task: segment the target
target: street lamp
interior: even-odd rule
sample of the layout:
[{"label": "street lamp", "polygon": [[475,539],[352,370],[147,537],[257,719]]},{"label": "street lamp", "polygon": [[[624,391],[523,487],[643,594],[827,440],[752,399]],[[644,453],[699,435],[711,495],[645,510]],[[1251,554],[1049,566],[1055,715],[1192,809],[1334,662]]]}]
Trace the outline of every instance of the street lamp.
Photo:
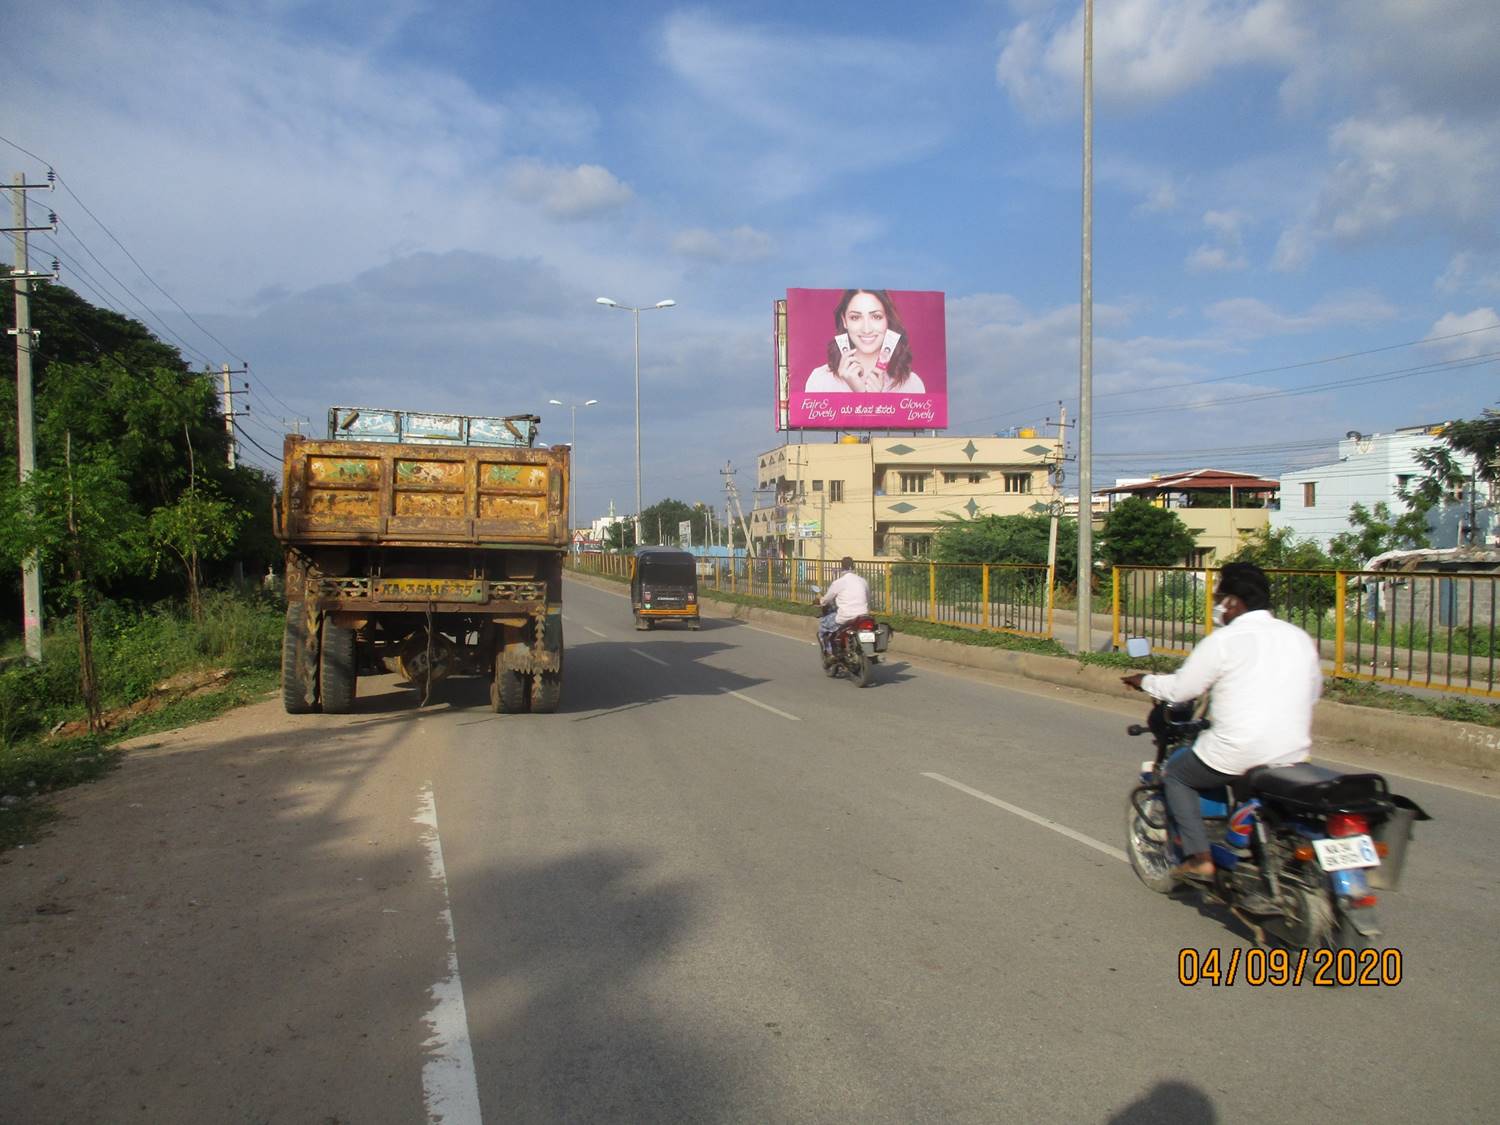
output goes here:
[{"label": "street lamp", "polygon": [[574,454],[576,453],[576,415],[577,409],[597,404],[599,400],[589,399],[582,403],[564,403],[556,399],[550,399],[548,404],[568,407],[571,413],[572,427],[572,436],[570,444],[570,481],[569,514],[570,552],[573,549],[573,538],[576,486],[576,462]]},{"label": "street lamp", "polygon": [[608,297],[600,297],[595,299],[598,304],[631,312],[634,319],[635,381],[635,449],[636,471],[635,542],[638,547],[642,541],[641,511],[642,507],[642,490],[640,439],[640,371],[639,348],[639,312],[675,307],[675,300],[665,299],[652,306],[635,307],[621,304]]}]

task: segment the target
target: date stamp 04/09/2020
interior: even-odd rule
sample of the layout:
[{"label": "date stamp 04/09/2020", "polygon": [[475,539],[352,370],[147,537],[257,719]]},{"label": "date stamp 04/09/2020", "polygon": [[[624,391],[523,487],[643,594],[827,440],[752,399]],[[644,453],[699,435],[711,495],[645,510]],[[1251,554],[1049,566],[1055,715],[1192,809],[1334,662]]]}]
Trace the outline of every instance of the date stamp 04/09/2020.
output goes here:
[{"label": "date stamp 04/09/2020", "polygon": [[1240,984],[1256,987],[1300,986],[1305,983],[1323,987],[1393,987],[1401,983],[1403,973],[1402,954],[1399,948],[1375,949],[1234,949],[1230,950],[1181,948],[1178,954],[1178,984],[1190,987],[1202,984],[1225,987]]}]

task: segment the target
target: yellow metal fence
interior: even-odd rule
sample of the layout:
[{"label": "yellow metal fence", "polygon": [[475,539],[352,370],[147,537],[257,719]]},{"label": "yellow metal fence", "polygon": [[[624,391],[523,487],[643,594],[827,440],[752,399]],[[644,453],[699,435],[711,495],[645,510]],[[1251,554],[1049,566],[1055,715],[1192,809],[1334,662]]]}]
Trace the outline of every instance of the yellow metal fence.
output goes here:
[{"label": "yellow metal fence", "polygon": [[[1500,631],[1497,627],[1497,590],[1500,574],[1468,572],[1311,571],[1267,569],[1272,589],[1272,612],[1306,630],[1316,640],[1328,671],[1336,677],[1490,697],[1500,697]],[[1130,636],[1147,637],[1156,651],[1185,653],[1211,629],[1212,594],[1217,568],[1116,567],[1112,576],[1112,631],[1116,649]]]},{"label": "yellow metal fence", "polygon": [[[965,564],[875,560],[856,562],[856,569],[870,585],[872,613],[914,618],[939,624],[1047,638],[1052,633],[1052,593],[1046,566],[1015,564]],[[792,559],[703,557],[698,560],[700,588],[779,601],[810,602],[815,599],[814,585],[825,588],[839,573],[839,563]],[[632,555],[586,552],[574,556],[571,565],[581,571],[629,578]]]}]

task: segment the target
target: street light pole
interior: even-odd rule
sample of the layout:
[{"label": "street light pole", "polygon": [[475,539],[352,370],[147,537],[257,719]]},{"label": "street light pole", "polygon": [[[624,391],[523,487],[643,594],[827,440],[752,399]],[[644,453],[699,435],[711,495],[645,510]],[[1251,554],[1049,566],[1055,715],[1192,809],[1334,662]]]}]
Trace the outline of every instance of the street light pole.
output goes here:
[{"label": "street light pole", "polygon": [[635,427],[635,458],[636,480],[635,515],[635,545],[640,546],[642,539],[642,525],[641,520],[642,498],[640,389],[639,314],[643,311],[671,308],[676,304],[675,300],[665,299],[651,306],[640,307],[624,305],[608,297],[598,297],[595,302],[608,307],[621,309],[632,313],[634,320]]},{"label": "street light pole", "polygon": [[548,404],[569,407],[571,414],[570,467],[569,476],[570,493],[569,498],[569,519],[570,553],[574,551],[573,542],[573,531],[575,524],[576,468],[576,413],[579,408],[597,404],[599,400],[590,399],[580,403],[564,403],[556,399],[551,399]]}]

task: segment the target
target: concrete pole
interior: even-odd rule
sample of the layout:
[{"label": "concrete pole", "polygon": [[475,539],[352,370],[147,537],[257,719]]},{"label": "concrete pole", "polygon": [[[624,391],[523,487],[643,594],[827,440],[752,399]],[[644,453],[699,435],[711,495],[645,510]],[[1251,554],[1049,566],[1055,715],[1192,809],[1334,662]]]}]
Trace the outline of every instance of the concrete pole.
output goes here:
[{"label": "concrete pole", "polygon": [[1092,589],[1092,296],[1092,262],[1093,0],[1085,0],[1083,82],[1083,185],[1080,327],[1079,503],[1077,568],[1078,596],[1076,651],[1092,651],[1091,593]]},{"label": "concrete pole", "polygon": [[635,439],[636,499],[635,507],[636,547],[642,544],[642,522],[641,518],[642,504],[641,434],[640,393],[639,308],[633,308],[634,334],[635,408]]},{"label": "concrete pole", "polygon": [[236,468],[236,441],[233,420],[233,394],[231,388],[229,363],[225,363],[221,365],[223,409],[225,427],[228,438],[227,464],[230,469]]},{"label": "concrete pole", "polygon": [[[17,366],[18,452],[19,478],[23,483],[34,473],[35,463],[32,354],[33,342],[29,311],[30,282],[22,276],[14,281]],[[26,657],[34,664],[42,660],[42,602],[38,558],[33,554],[23,561],[23,622]],[[14,227],[19,228],[14,235],[14,270],[22,275],[29,273],[29,250],[27,233],[25,183],[24,173],[15,173],[14,178],[13,203]]]}]

